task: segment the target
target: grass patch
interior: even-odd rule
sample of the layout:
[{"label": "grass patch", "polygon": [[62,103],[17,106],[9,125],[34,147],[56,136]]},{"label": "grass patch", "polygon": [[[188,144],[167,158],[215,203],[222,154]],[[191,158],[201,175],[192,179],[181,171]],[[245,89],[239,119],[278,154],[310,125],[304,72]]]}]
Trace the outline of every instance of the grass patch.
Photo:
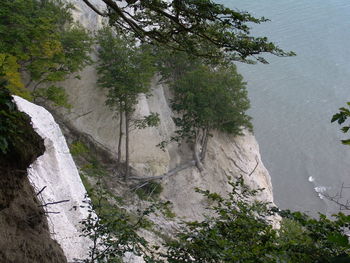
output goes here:
[{"label": "grass patch", "polygon": [[83,142],[79,141],[74,141],[70,146],[70,153],[74,156],[83,156],[89,153],[90,152],[88,148]]},{"label": "grass patch", "polygon": [[161,210],[164,216],[169,219],[172,219],[176,217],[176,215],[172,210],[170,206],[171,206],[171,203],[169,202],[165,204],[162,208],[162,210]]}]

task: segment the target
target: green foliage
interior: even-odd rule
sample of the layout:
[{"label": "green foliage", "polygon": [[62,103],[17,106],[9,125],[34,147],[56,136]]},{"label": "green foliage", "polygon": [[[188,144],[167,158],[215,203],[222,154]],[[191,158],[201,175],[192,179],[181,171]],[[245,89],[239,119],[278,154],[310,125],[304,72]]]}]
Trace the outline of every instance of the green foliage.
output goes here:
[{"label": "green foliage", "polygon": [[[342,125],[350,116],[350,110],[344,107],[340,107],[342,108],[339,108],[339,112],[333,115],[331,122],[333,122],[337,121],[339,125]],[[347,133],[349,131],[350,127],[350,125],[346,125],[341,128],[341,129],[343,133]],[[345,139],[347,140],[342,140],[341,142],[346,145],[350,145],[350,139]],[[347,102],[347,106],[349,107],[350,106],[350,102]]]},{"label": "green foliage", "polygon": [[171,203],[170,202],[166,202],[168,203],[165,203],[163,209],[162,207],[161,211],[166,218],[171,219],[175,218],[176,216],[176,214],[172,211],[171,207]]},{"label": "green foliage", "polygon": [[136,128],[140,129],[144,129],[148,127],[155,127],[159,125],[160,121],[159,114],[157,113],[151,112],[151,114],[147,116],[142,117],[144,118],[134,120],[133,122]]},{"label": "green foliage", "polygon": [[98,82],[99,86],[107,90],[107,98],[106,103],[110,108],[118,111],[120,119],[119,128],[120,130],[118,144],[118,161],[120,164],[121,149],[121,145],[123,134],[123,128],[124,122],[122,118],[125,116],[125,126],[124,128],[126,140],[125,147],[125,168],[124,179],[126,179],[130,173],[129,160],[129,138],[131,125],[135,124],[137,128],[144,128],[148,126],[154,126],[159,124],[159,115],[154,113],[132,123],[132,115],[135,110],[135,106],[141,93],[150,95],[150,89],[151,79],[155,73],[154,59],[151,55],[151,50],[149,46],[137,43],[135,39],[127,35],[117,35],[109,27],[105,27],[99,31],[97,37],[98,43],[100,47],[98,51],[99,59],[99,63],[97,67],[98,75]]},{"label": "green foliage", "polygon": [[[0,37],[2,40],[0,44],[0,53],[11,56],[12,64],[17,62],[18,68],[12,67],[11,74],[14,75],[24,71],[29,74],[29,81],[25,86],[34,90],[42,83],[50,83],[64,80],[69,75],[78,71],[91,62],[89,55],[91,48],[92,40],[89,36],[87,31],[80,26],[73,23],[70,11],[73,5],[65,4],[59,0],[5,0],[1,2],[0,13]],[[43,97],[47,99],[60,97],[59,100],[62,100],[62,89],[51,89],[48,96]],[[62,101],[55,101],[56,104],[66,106]],[[23,84],[17,83],[16,86],[23,89]],[[16,94],[21,95],[18,90],[11,89]],[[35,95],[47,95],[40,92]],[[53,95],[56,91],[57,95]]]},{"label": "green foliage", "polygon": [[2,167],[11,166],[11,163],[15,164],[20,169],[26,169],[30,163],[34,161],[36,157],[43,153],[44,147],[42,139],[33,129],[31,125],[30,117],[23,113],[18,111],[16,104],[13,102],[9,92],[5,87],[7,83],[5,80],[0,77],[0,162],[4,165]]},{"label": "green foliage", "polygon": [[172,101],[172,107],[175,112],[179,113],[180,117],[174,118],[175,124],[181,129],[176,132],[182,138],[193,138],[199,129],[205,129],[210,130],[217,129],[234,135],[241,134],[241,129],[247,127],[252,128],[250,121],[250,117],[244,113],[249,107],[246,88],[241,76],[236,71],[235,67],[213,69],[203,66],[186,73],[185,75],[174,83],[174,98]]},{"label": "green foliage", "polygon": [[[89,204],[91,210],[88,218],[83,220],[84,228],[84,235],[89,237],[94,241],[90,251],[90,258],[84,262],[118,262],[124,253],[128,251],[143,256],[148,263],[190,263],[209,263],[237,262],[248,263],[272,263],[279,262],[290,263],[301,262],[310,263],[347,262],[350,258],[350,244],[346,235],[350,225],[350,216],[339,213],[331,220],[322,215],[317,220],[299,212],[281,211],[268,202],[259,201],[255,199],[262,189],[252,190],[244,184],[243,178],[239,178],[236,182],[229,182],[233,190],[225,197],[213,192],[197,189],[196,191],[203,194],[210,202],[209,213],[203,221],[187,222],[176,232],[174,238],[167,236],[164,240],[163,249],[159,252],[151,251],[146,241],[137,235],[137,230],[141,228],[149,228],[151,223],[144,217],[153,211],[161,211],[165,214],[169,204],[156,204],[145,211],[135,216],[122,209],[118,204],[120,200],[101,189],[99,184],[89,188],[89,194],[92,200]],[[273,229],[271,220],[276,219],[276,215],[282,217],[280,229]],[[94,215],[94,210],[98,214],[98,220]],[[169,213],[169,218],[173,217],[174,213]]]},{"label": "green foliage", "polygon": [[163,208],[167,203],[158,202],[151,205],[142,211],[138,209],[137,214],[129,212],[120,206],[121,198],[114,196],[104,189],[104,187],[99,179],[96,185],[89,188],[88,193],[90,199],[87,198],[85,202],[89,209],[89,214],[87,218],[81,221],[82,226],[82,235],[92,239],[92,244],[89,250],[89,258],[83,261],[85,263],[123,262],[122,258],[126,252],[130,252],[138,256],[142,256],[147,263],[151,263],[155,262],[153,258],[153,252],[149,247],[148,243],[143,237],[139,236],[138,231],[142,229],[151,229],[154,223],[147,219],[147,216]]},{"label": "green foliage", "polygon": [[99,31],[97,38],[100,46],[98,53],[99,55],[98,75],[99,73],[98,83],[101,87],[106,89],[108,92],[106,104],[113,108],[123,112],[133,112],[135,104],[137,103],[138,96],[140,93],[149,94],[150,90],[150,82],[155,72],[155,69],[152,57],[150,53],[149,47],[143,45],[138,46],[133,38],[126,36],[115,35],[110,28],[106,27]]},{"label": "green foliage", "polygon": [[127,252],[131,252],[137,255],[141,255],[144,251],[148,241],[138,235],[137,231],[142,225],[142,219],[138,220],[136,223],[132,223],[130,218],[127,213],[126,213],[116,205],[111,204],[111,202],[108,198],[106,193],[99,189],[98,191],[94,190],[93,194],[95,197],[95,202],[87,201],[89,208],[89,216],[81,222],[83,226],[82,230],[83,234],[82,235],[91,239],[93,243],[89,251],[89,258],[83,261],[84,263],[113,262],[123,262],[122,259],[123,255]]},{"label": "green foliage", "polygon": [[[109,16],[109,24],[124,32],[132,33],[143,42],[161,45],[169,49],[179,51],[183,51],[194,56],[204,57],[210,60],[217,59],[225,59],[231,61],[242,61],[252,63],[257,60],[266,63],[265,59],[257,55],[267,52],[279,56],[289,56],[295,54],[292,52],[285,52],[272,43],[265,37],[251,37],[249,24],[259,24],[268,21],[266,18],[255,18],[251,14],[236,9],[232,10],[210,0],[175,0],[171,1],[161,0],[151,1],[133,0],[131,1],[104,1],[107,6],[107,11],[101,15]],[[101,14],[96,7],[87,0],[83,0]],[[130,14],[131,9],[133,13],[132,17]],[[254,60],[249,58],[253,56]]]},{"label": "green foliage", "polygon": [[83,155],[89,153],[89,149],[88,148],[83,142],[79,141],[74,141],[70,146],[70,153],[74,156],[78,156]]},{"label": "green foliage", "polygon": [[152,181],[149,182],[135,191],[139,198],[143,200],[155,199],[159,197],[160,194],[163,190],[162,184]]},{"label": "green foliage", "polygon": [[66,108],[70,108],[72,107],[68,102],[68,97],[64,89],[64,88],[52,85],[47,88],[39,88],[33,92],[34,97],[38,97],[46,99],[51,101],[57,106],[61,106]]},{"label": "green foliage", "polygon": [[6,88],[11,92],[9,93],[14,94],[31,101],[32,97],[29,91],[30,90],[25,89],[25,88],[22,82],[20,72],[19,73],[20,66],[17,61],[16,57],[9,54],[1,53],[0,54],[0,75],[2,75],[4,80],[6,80]]},{"label": "green foliage", "polygon": [[101,178],[107,175],[108,174],[106,170],[104,168],[96,159],[93,158],[88,161],[90,162],[80,169],[89,177]]},{"label": "green foliage", "polygon": [[[349,228],[350,216],[339,214],[335,216],[335,220],[331,220],[322,215],[318,220],[301,213],[292,213],[288,211],[280,211],[267,202],[256,201],[256,195],[262,190],[251,190],[245,186],[243,180],[239,179],[236,183],[231,183],[233,189],[225,199],[218,194],[207,191],[197,190],[209,199],[212,204],[210,208],[212,213],[203,221],[187,222],[178,233],[175,239],[166,243],[167,251],[160,256],[169,263],[196,262],[206,263],[231,262],[259,262],[264,263],[271,262],[333,262],[338,257],[349,259],[350,248],[348,239],[345,233]],[[271,216],[280,215],[284,218],[280,230],[271,228]]]},{"label": "green foliage", "polygon": [[14,146],[10,144],[12,144],[15,138],[20,138],[20,131],[17,124],[22,114],[18,112],[16,106],[12,101],[12,99],[7,89],[3,88],[6,84],[5,80],[1,80],[0,87],[0,153],[5,155],[8,151],[9,147]]}]

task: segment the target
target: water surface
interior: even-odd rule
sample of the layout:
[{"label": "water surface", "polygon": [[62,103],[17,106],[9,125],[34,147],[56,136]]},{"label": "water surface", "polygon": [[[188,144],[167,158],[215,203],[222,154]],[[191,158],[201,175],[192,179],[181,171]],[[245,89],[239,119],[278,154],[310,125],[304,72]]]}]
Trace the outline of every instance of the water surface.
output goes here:
[{"label": "water surface", "polygon": [[[254,119],[255,134],[259,143],[263,160],[272,177],[275,200],[279,207],[305,211],[331,213],[338,208],[320,199],[314,190],[315,186],[324,186],[331,193],[337,192],[342,182],[350,186],[350,148],[340,144],[339,140],[347,137],[339,131],[338,125],[329,123],[332,115],[350,99],[350,0],[278,0],[249,0],[245,1],[231,0],[220,0],[229,7],[249,11],[254,15],[267,17],[272,21],[255,27],[253,31],[255,35],[267,36],[285,50],[294,50],[298,57],[286,58],[267,56],[270,65],[237,65],[248,83],[250,97],[252,105],[250,112]],[[350,188],[346,194],[350,197]]]}]

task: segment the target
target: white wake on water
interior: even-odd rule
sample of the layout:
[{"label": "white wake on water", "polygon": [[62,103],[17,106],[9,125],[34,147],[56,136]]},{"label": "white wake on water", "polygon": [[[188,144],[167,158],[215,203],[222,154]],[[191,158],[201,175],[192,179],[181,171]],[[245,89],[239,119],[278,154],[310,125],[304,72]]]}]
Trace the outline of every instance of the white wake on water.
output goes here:
[{"label": "white wake on water", "polygon": [[[325,196],[324,196],[323,192],[324,193],[331,187],[323,186],[315,186],[314,188],[315,192],[317,193],[319,198],[323,200]],[[314,184],[315,185],[316,185],[316,182],[314,177],[310,176],[308,177],[308,181]]]}]

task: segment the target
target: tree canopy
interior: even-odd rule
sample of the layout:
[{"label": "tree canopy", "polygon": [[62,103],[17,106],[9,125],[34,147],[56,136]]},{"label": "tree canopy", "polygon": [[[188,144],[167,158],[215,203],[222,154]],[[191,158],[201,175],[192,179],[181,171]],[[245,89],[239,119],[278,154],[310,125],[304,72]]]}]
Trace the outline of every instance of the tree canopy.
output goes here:
[{"label": "tree canopy", "polygon": [[[5,0],[1,2],[0,13],[0,64],[9,83],[8,88],[14,93],[29,98],[28,91],[24,89],[36,90],[43,82],[52,85],[48,93],[43,89],[38,95],[55,98],[52,94],[62,90],[57,87],[53,88],[54,82],[61,81],[65,79],[69,75],[77,72],[91,62],[89,54],[91,48],[92,40],[89,36],[87,31],[73,21],[70,11],[74,6],[66,4],[59,0],[54,1],[48,0]],[[21,74],[27,75],[25,83],[21,82]]]},{"label": "tree canopy", "polygon": [[[195,135],[197,130],[201,129],[214,130],[219,130],[236,135],[241,134],[242,128],[252,128],[250,121],[250,117],[244,113],[250,106],[245,85],[242,76],[237,73],[235,66],[226,67],[213,69],[206,66],[200,66],[186,73],[178,80],[174,84],[174,97],[172,101],[172,107],[177,113],[181,113],[181,116],[174,119],[177,126],[182,127],[182,131],[186,137],[191,137]],[[190,125],[190,127],[185,126]]]},{"label": "tree canopy", "polygon": [[[242,135],[243,128],[252,131],[251,118],[246,113],[250,106],[246,86],[242,76],[237,71],[235,65],[228,63],[207,63],[200,58],[193,58],[184,52],[173,53],[162,49],[156,49],[158,54],[157,59],[158,68],[163,80],[168,84],[172,92],[170,103],[175,115],[173,119],[178,129],[175,131],[175,135],[171,137],[170,141],[181,142],[185,141],[193,146],[194,156],[197,167],[202,170],[201,163],[205,158],[208,141],[214,130],[219,131],[234,135]],[[165,141],[159,145],[163,148],[169,141]]]},{"label": "tree canopy", "polygon": [[[292,52],[286,52],[271,42],[265,37],[257,37],[251,36],[249,24],[259,24],[269,20],[265,18],[256,18],[247,12],[229,9],[222,5],[210,0],[174,0],[170,1],[164,0],[127,0],[123,1],[117,0],[100,0],[100,4],[104,3],[106,7],[104,10],[100,10],[98,5],[94,4],[89,0],[82,0],[98,14],[109,18],[109,24],[125,32],[131,32],[139,39],[144,42],[163,45],[170,49],[180,51],[185,51],[189,54],[213,60],[217,60],[240,61],[252,63],[256,61],[268,63],[260,54],[265,53],[270,53],[279,56],[289,56],[295,54]],[[203,46],[207,47],[205,49],[201,48]]]}]

